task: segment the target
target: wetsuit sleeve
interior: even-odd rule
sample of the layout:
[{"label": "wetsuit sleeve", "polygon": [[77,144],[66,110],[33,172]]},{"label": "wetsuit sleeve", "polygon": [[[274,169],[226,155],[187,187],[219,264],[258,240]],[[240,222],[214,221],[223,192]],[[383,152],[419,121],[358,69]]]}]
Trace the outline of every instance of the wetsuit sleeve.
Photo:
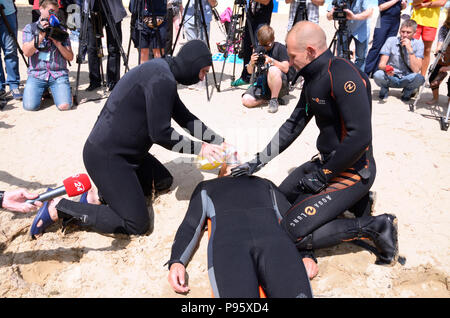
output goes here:
[{"label": "wetsuit sleeve", "polygon": [[224,139],[219,135],[205,125],[204,123],[188,110],[177,94],[176,97],[173,112],[173,118],[181,127],[185,128],[189,131],[192,136],[205,142],[219,145],[223,143]]},{"label": "wetsuit sleeve", "polygon": [[347,61],[340,59],[334,61],[330,67],[330,71],[332,84],[332,93],[337,105],[341,124],[341,142],[335,150],[335,153],[329,161],[324,164],[323,169],[328,181],[354,164],[370,144],[372,139],[371,126],[371,107],[370,82],[362,77],[357,69]]},{"label": "wetsuit sleeve", "polygon": [[149,136],[153,142],[169,150],[182,153],[193,154],[198,154],[201,149],[201,143],[190,139],[185,136],[181,135],[171,126],[171,122],[173,110],[176,106],[177,100],[176,83],[165,75],[161,75],[157,82],[150,82],[144,87],[147,111],[147,119]]},{"label": "wetsuit sleeve", "polygon": [[196,188],[193,193],[190,200],[189,206],[184,219],[178,229],[172,246],[171,257],[169,262],[169,266],[174,263],[181,263],[186,266],[191,258],[197,245],[204,227],[207,215],[206,214],[206,207],[203,206],[202,199],[203,181]]},{"label": "wetsuit sleeve", "polygon": [[280,128],[271,141],[261,153],[259,153],[259,157],[262,163],[267,163],[281,153],[292,144],[293,141],[299,136],[306,126],[312,117],[311,112],[307,113],[307,107],[305,95],[302,91],[299,101],[292,114]]}]

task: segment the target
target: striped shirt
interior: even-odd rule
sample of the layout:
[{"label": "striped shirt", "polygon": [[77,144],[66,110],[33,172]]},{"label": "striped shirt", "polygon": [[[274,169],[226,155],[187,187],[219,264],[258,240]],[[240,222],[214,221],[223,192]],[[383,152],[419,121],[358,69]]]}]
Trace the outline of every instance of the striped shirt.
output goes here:
[{"label": "striped shirt", "polygon": [[[313,22],[317,24],[319,23],[319,7],[311,2],[311,0],[306,0],[306,11],[308,19],[308,21]],[[288,31],[292,28],[296,13],[298,7],[300,2],[300,0],[293,0],[290,5],[289,18],[288,27]]]},{"label": "striped shirt", "polygon": [[[46,49],[42,51],[37,50],[29,59],[28,76],[32,76],[39,79],[47,81],[51,75],[55,79],[68,74],[67,62],[57,48],[50,39],[44,39],[39,47]],[[33,29],[36,29],[36,22],[25,26],[23,30],[23,43],[27,43],[34,40],[34,34]],[[67,47],[71,46],[69,38],[61,44]],[[48,58],[42,59],[47,56]]]}]

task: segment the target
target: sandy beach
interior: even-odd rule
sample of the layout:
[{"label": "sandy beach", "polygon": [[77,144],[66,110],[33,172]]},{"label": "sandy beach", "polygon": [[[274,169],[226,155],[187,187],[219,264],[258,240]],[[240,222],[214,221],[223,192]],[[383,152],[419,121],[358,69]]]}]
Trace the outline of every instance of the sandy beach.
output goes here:
[{"label": "sandy beach", "polygon": [[[320,297],[450,297],[450,219],[448,215],[450,204],[450,132],[441,130],[437,116],[445,116],[447,109],[447,94],[445,82],[440,86],[440,98],[438,106],[429,106],[424,102],[431,99],[431,90],[425,88],[414,112],[400,98],[401,91],[392,89],[389,98],[382,103],[377,98],[379,89],[372,79],[373,105],[373,144],[378,176],[372,188],[377,196],[374,214],[393,213],[399,218],[399,254],[406,258],[404,266],[398,263],[391,267],[375,265],[375,255],[351,243],[316,251],[320,274],[311,281],[314,295]],[[29,230],[35,214],[16,214],[0,209],[0,297],[211,297],[206,260],[207,232],[203,236],[197,251],[187,268],[191,290],[186,296],[174,293],[167,282],[168,269],[164,265],[169,258],[174,235],[186,212],[190,196],[198,182],[217,177],[217,171],[202,171],[197,169],[191,156],[171,152],[156,145],[150,150],[174,175],[174,183],[170,192],[149,201],[149,212],[153,217],[153,230],[142,236],[107,235],[70,228],[62,234],[60,224],[52,225],[40,239],[30,239]],[[52,100],[46,100],[39,112],[25,112],[20,101],[10,100],[0,115],[0,189],[7,190],[23,187],[39,193],[50,187],[57,187],[70,175],[86,172],[82,160],[83,146],[106,99],[87,102],[83,100],[104,96],[103,89],[88,93],[84,91],[88,84],[88,65],[82,63],[79,97],[81,103],[70,111],[62,112],[55,107]],[[289,94],[289,102],[273,114],[267,112],[267,106],[248,110],[241,105],[240,97],[246,87],[230,89],[232,64],[226,63],[220,92],[213,91],[210,103],[206,97],[206,92],[179,86],[179,93],[186,106],[207,124],[237,147],[243,160],[247,160],[264,147],[283,122],[289,117],[301,93],[298,87]],[[292,170],[318,153],[315,146],[318,130],[312,121],[293,145],[256,174],[271,180],[278,185]],[[279,13],[271,17],[277,41],[284,42],[288,15]],[[23,27],[31,21],[31,6],[19,6],[19,43]],[[213,54],[217,52],[216,42],[225,39],[214,20],[211,24],[211,46]],[[320,16],[320,25],[326,30],[328,43],[334,34],[333,23]],[[124,50],[128,47],[130,15],[122,23]],[[27,76],[24,62],[19,55],[21,83],[25,84]],[[71,84],[74,89],[77,64],[73,61],[70,70]],[[132,47],[129,67],[137,66],[137,51]],[[223,62],[215,62],[214,67],[218,81]],[[208,76],[211,91],[214,80],[211,72]],[[236,78],[240,75],[242,65],[237,65]]]}]

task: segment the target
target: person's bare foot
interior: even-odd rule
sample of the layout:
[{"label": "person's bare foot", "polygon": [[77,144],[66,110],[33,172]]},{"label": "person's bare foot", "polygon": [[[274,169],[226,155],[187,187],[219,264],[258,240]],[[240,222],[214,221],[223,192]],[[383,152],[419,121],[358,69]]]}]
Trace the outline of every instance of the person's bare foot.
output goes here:
[{"label": "person's bare foot", "polygon": [[317,276],[319,270],[318,266],[313,259],[306,257],[304,259],[303,257],[303,262],[308,275],[308,277],[311,281],[315,276]]},{"label": "person's bare foot", "polygon": [[87,198],[87,202],[91,204],[93,204],[100,205],[101,203],[99,199],[98,192],[98,190],[94,187],[93,187],[88,191]]}]

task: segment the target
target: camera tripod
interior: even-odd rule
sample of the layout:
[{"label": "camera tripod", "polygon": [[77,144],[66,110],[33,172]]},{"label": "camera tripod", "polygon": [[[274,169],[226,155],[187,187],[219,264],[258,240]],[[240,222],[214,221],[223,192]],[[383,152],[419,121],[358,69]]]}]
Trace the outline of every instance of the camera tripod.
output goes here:
[{"label": "camera tripod", "polygon": [[308,19],[306,4],[306,0],[299,0],[299,1],[293,23],[294,26],[296,22],[302,21],[307,21]]},{"label": "camera tripod", "polygon": [[[103,12],[106,17],[107,23],[111,30],[113,36],[124,62],[125,72],[129,71],[128,60],[121,44],[119,35],[114,22],[108,1],[104,0],[84,0],[82,10],[82,24],[79,39],[78,53],[76,59],[76,63],[78,63],[75,92],[73,99],[75,105],[79,105],[78,98],[78,94],[80,74],[80,70],[82,62],[82,48],[88,45],[88,30],[89,16],[94,20],[95,14],[90,8],[91,1],[99,1],[101,11]],[[100,65],[102,86],[105,86],[103,71],[102,60],[103,54],[101,44],[98,47],[98,38],[101,38],[101,31],[103,27],[100,23],[96,23],[93,21],[93,35],[96,39],[97,50],[100,61]],[[95,99],[90,99],[89,101],[105,98],[103,97]]]},{"label": "camera tripod", "polygon": [[[209,35],[208,35],[204,11],[203,4],[201,0],[194,0],[194,20],[195,28],[199,30],[199,21],[201,24],[201,29],[205,36],[206,41],[209,51],[212,51],[209,42]],[[171,52],[174,52],[183,25],[184,26],[186,14],[191,0],[188,0],[186,5],[177,35],[171,50]],[[218,86],[214,67],[214,63],[212,63],[212,70],[215,86],[219,90]],[[208,78],[209,77],[205,76],[207,99],[210,102],[210,96],[208,88]],[[212,88],[211,95],[214,88]]]},{"label": "camera tripod", "polygon": [[225,45],[225,50],[223,54],[224,61],[223,62],[222,69],[219,81],[218,90],[220,93],[220,87],[222,80],[226,61],[228,57],[229,53],[231,47],[233,47],[233,52],[235,55],[233,63],[233,71],[231,79],[233,81],[235,80],[236,58],[239,51],[242,44],[242,40],[244,31],[245,11],[245,3],[237,2],[237,0],[234,4],[232,13],[231,22],[229,29],[227,33]]},{"label": "camera tripod", "polygon": [[[333,54],[346,59],[350,61],[352,53],[349,49],[349,32],[346,24],[346,20],[338,20],[338,24],[339,26],[335,33],[331,42],[329,48]],[[337,50],[337,55],[336,53]]]}]

